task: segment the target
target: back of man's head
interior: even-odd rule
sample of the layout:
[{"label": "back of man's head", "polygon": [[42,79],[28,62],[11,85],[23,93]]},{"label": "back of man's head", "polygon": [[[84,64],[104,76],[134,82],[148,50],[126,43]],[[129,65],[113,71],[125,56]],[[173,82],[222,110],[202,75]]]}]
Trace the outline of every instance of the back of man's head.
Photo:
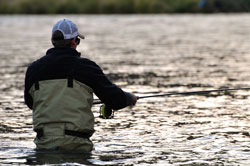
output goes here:
[{"label": "back of man's head", "polygon": [[52,38],[52,44],[53,44],[55,48],[69,48],[71,47],[71,43],[72,39],[64,39],[64,36],[62,32],[58,30],[57,30],[53,33]]},{"label": "back of man's head", "polygon": [[52,45],[53,43],[54,47],[69,48],[71,47],[72,40],[75,38],[79,37],[82,39],[84,39],[84,36],[78,32],[77,26],[71,21],[66,19],[65,19],[58,21],[53,27],[52,32],[52,36],[51,41],[52,39]]}]

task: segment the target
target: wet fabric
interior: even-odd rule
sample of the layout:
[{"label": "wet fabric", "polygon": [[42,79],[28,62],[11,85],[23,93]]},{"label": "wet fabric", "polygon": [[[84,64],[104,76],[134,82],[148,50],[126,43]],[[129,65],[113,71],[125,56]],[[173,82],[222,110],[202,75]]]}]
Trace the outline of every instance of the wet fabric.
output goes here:
[{"label": "wet fabric", "polygon": [[92,141],[88,138],[83,138],[75,136],[71,136],[65,133],[65,130],[70,127],[68,127],[67,124],[63,123],[50,123],[52,124],[47,124],[45,125],[41,128],[43,133],[42,133],[41,137],[36,137],[34,141],[37,147],[37,149],[42,149],[61,150],[75,150],[85,152],[89,152],[93,149],[93,145]]}]

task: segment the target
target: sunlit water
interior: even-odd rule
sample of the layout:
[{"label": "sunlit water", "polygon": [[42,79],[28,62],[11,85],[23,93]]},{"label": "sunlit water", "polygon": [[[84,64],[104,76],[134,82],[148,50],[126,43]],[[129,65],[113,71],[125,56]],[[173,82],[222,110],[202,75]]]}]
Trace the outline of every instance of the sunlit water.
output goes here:
[{"label": "sunlit water", "polygon": [[250,87],[250,15],[246,14],[238,15],[168,15],[82,16],[0,16],[0,75],[0,165],[25,165],[48,164],[77,165],[144,165],[154,165],[158,166],[175,165],[250,165],[250,103],[249,99],[250,91],[238,91],[226,93],[213,93],[209,95],[175,96],[165,98],[161,97],[140,100],[135,107],[116,111],[114,119],[105,120],[98,118],[98,112],[99,106],[94,106],[93,111],[96,117],[96,131],[92,138],[96,148],[91,154],[71,153],[36,153],[33,141],[35,134],[32,129],[32,112],[23,104],[24,75],[28,64],[45,54],[46,50],[51,47],[50,37],[53,24],[63,18],[68,18],[77,23],[79,28],[86,36],[86,40],[82,40],[79,49],[82,55],[95,61],[102,67],[111,80],[123,88],[140,96],[152,94],[226,88]]}]

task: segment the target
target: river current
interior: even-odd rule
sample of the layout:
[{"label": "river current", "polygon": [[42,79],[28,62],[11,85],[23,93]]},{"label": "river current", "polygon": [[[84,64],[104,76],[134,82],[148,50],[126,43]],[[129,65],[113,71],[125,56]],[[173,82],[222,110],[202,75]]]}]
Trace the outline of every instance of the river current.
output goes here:
[{"label": "river current", "polygon": [[36,165],[49,164],[72,165],[139,166],[143,165],[166,166],[170,165],[183,166],[237,165],[246,166],[250,165],[250,91],[245,90],[213,93],[200,95],[162,97],[143,99],[139,100],[136,106],[116,111],[113,119],[99,119],[99,106],[95,105],[92,109],[96,118],[95,133],[91,138],[95,145],[94,149],[91,154],[71,153],[36,153],[33,141],[35,134],[32,128],[32,111],[25,106],[23,96],[25,71],[28,65],[33,61],[43,56],[48,48],[52,47],[50,40],[52,27],[60,19],[67,18],[76,23],[80,31],[85,35],[86,39],[82,40],[78,50],[82,53],[82,57],[88,58],[100,65],[111,80],[125,90],[140,96],[173,92],[182,92],[206,90],[225,88],[237,88],[250,87],[250,14],[214,14],[212,15],[54,15],[16,15],[0,16],[0,110],[0,165]]}]

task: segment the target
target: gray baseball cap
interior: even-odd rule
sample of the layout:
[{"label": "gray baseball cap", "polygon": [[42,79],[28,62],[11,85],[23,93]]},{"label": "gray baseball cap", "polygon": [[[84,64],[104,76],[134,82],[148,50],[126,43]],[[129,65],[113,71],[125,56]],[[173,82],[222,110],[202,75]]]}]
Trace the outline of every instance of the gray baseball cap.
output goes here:
[{"label": "gray baseball cap", "polygon": [[74,38],[78,36],[82,39],[86,38],[81,34],[78,32],[78,28],[77,27],[72,21],[65,19],[58,21],[54,26],[52,30],[52,37],[54,33],[54,32],[58,30],[63,33],[64,39],[70,39]]}]

